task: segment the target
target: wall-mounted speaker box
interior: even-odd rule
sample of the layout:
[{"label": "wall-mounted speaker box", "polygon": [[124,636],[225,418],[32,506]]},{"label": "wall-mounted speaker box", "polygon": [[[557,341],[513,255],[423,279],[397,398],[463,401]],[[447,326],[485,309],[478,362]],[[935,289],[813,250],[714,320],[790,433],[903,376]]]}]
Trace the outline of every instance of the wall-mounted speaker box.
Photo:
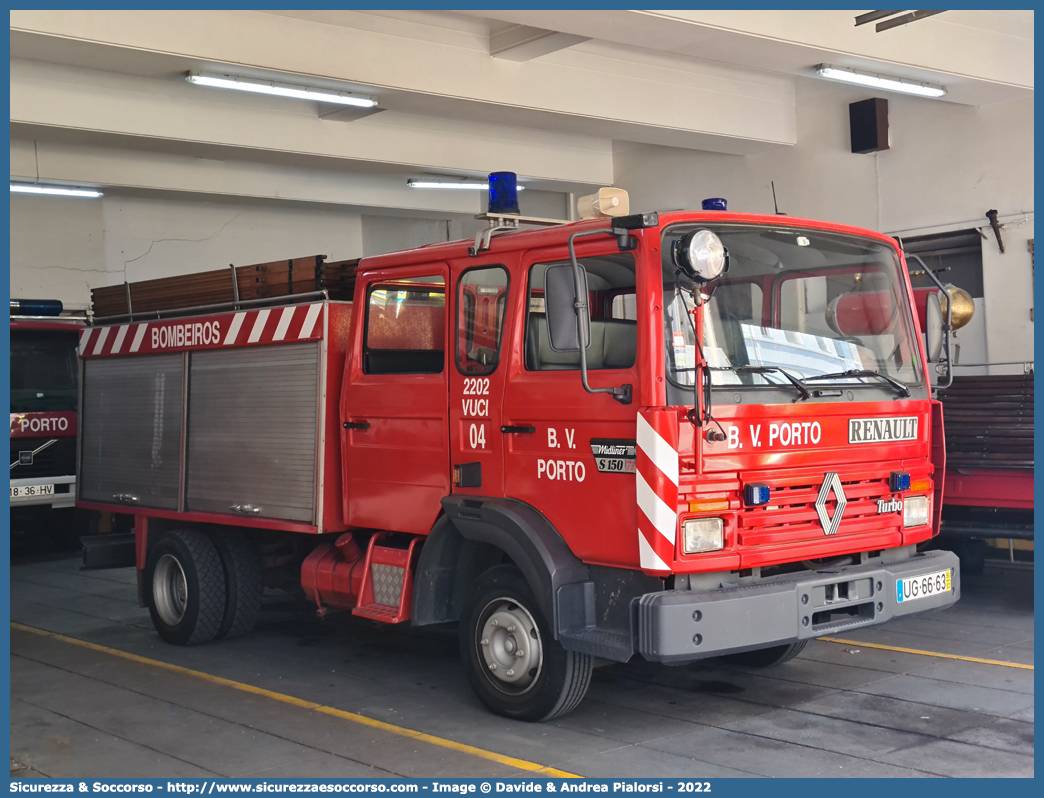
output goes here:
[{"label": "wall-mounted speaker box", "polygon": [[851,148],[853,153],[867,153],[889,149],[888,122],[888,100],[880,98],[872,98],[863,101],[851,103],[849,107],[851,135]]}]

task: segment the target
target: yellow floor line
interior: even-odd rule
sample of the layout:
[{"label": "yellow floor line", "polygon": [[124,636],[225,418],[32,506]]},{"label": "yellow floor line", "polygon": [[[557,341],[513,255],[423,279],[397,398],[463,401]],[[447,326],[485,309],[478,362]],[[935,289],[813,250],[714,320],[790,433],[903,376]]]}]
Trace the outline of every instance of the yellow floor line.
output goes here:
[{"label": "yellow floor line", "polygon": [[580,778],[575,774],[417,731],[346,711],[180,666],[144,657],[108,647],[13,622],[10,628],[39,636],[53,639],[141,664],[200,679],[212,683],[342,719],[498,763],[521,770],[556,778]]},{"label": "yellow floor line", "polygon": [[858,646],[866,648],[878,649],[940,658],[964,661],[1030,670],[1034,670],[1034,665],[1016,663],[936,652],[870,643],[859,641],[826,637],[821,637],[816,639],[826,642]]}]

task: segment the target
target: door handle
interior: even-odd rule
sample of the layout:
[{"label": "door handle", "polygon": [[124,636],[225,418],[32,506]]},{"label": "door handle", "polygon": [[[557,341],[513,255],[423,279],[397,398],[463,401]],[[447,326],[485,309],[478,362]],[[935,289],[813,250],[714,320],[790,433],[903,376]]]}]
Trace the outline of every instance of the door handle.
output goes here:
[{"label": "door handle", "polygon": [[357,422],[343,422],[343,429],[350,429],[365,430],[370,428],[370,423],[365,421],[361,421]]},{"label": "door handle", "polygon": [[531,434],[536,432],[535,426],[527,425],[505,425],[501,427],[501,432],[505,434]]}]

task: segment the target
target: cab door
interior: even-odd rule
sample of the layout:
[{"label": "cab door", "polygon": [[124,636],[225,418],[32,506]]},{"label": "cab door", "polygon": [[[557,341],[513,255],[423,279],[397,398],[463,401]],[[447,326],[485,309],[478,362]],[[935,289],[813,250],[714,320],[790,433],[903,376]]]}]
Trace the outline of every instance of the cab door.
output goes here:
[{"label": "cab door", "polygon": [[639,377],[649,333],[636,317],[648,316],[652,302],[634,301],[643,296],[643,274],[638,272],[634,253],[620,253],[613,241],[577,245],[578,260],[587,269],[592,311],[591,345],[587,351],[591,387],[633,386],[632,404],[623,404],[605,393],[587,394],[581,382],[578,353],[555,352],[550,346],[544,309],[544,274],[549,266],[570,263],[565,246],[524,255],[518,271],[524,318],[512,321],[518,342],[512,350],[510,372],[505,389],[503,424],[516,432],[505,436],[505,467],[508,496],[531,504],[553,524],[575,554],[586,562],[633,567],[638,562],[636,486],[636,422],[640,402]]},{"label": "cab door", "polygon": [[463,270],[455,273],[452,335],[453,356],[450,371],[450,394],[449,407],[452,492],[496,497],[504,495],[502,402],[506,368],[502,365],[505,325],[510,312],[513,288],[507,265],[502,262],[479,264],[469,261]]},{"label": "cab door", "polygon": [[447,285],[450,273],[445,262],[376,271],[363,276],[356,291],[350,362],[345,370],[341,401],[342,441],[346,471],[345,513],[348,525],[427,535],[441,511],[441,499],[449,494],[449,452],[447,407],[449,356]]}]

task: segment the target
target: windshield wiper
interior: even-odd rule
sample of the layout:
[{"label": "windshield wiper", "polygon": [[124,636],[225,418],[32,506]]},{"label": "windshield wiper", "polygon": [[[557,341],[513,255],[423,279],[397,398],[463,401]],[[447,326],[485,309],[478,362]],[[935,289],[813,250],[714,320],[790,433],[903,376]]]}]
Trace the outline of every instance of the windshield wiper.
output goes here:
[{"label": "windshield wiper", "polygon": [[732,371],[738,374],[761,374],[776,373],[780,374],[800,392],[800,400],[805,400],[810,399],[811,395],[807,387],[802,380],[796,377],[780,367],[772,366],[761,366],[747,365],[745,366],[713,367],[713,370]]},{"label": "windshield wiper", "polygon": [[907,397],[911,395],[909,388],[900,381],[874,370],[860,369],[853,369],[842,372],[810,376],[805,378],[806,381],[815,381],[848,378],[865,377],[874,377],[883,380],[899,392],[900,396]]}]

